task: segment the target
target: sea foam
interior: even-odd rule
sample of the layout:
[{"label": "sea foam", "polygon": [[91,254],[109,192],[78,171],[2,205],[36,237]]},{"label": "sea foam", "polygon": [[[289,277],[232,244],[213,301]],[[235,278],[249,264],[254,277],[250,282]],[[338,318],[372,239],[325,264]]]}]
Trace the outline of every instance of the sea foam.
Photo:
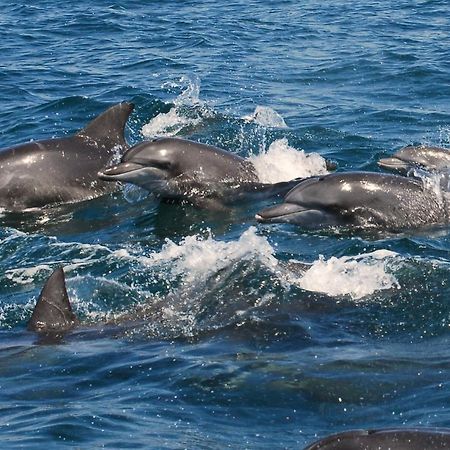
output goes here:
[{"label": "sea foam", "polygon": [[[326,260],[322,255],[305,271],[294,272],[280,264],[275,256],[275,250],[270,244],[266,237],[258,235],[255,227],[250,227],[236,241],[226,242],[217,240],[209,233],[206,237],[199,235],[188,236],[177,243],[167,239],[160,252],[155,252],[146,257],[138,256],[139,262],[144,265],[153,267],[157,266],[170,272],[173,277],[182,277],[184,283],[191,284],[195,283],[239,260],[246,259],[256,260],[267,268],[285,284],[287,282],[298,286],[306,290],[324,293],[330,296],[348,296],[355,300],[368,296],[379,290],[398,288],[399,284],[393,274],[389,272],[389,262],[398,257],[396,253],[386,250],[379,250],[354,256],[332,257]],[[121,257],[131,255],[122,253]]]},{"label": "sea foam", "polygon": [[185,130],[198,126],[204,119],[212,114],[205,103],[200,100],[200,79],[195,76],[188,77],[184,75],[175,86],[184,88],[179,96],[173,102],[173,106],[168,112],[158,114],[142,127],[141,132],[144,137],[169,136],[174,136]]},{"label": "sea foam", "polygon": [[331,296],[338,296],[347,295],[356,300],[360,299],[380,290],[399,288],[399,285],[394,275],[387,271],[387,265],[389,261],[398,256],[396,253],[386,250],[379,250],[369,253],[361,254],[354,256],[332,257],[327,260],[321,255],[296,283],[302,288],[306,290],[324,293]]},{"label": "sea foam", "polygon": [[302,150],[298,150],[290,146],[287,139],[283,138],[272,142],[268,149],[257,155],[252,155],[249,159],[254,166],[261,183],[274,183],[291,180],[299,177],[303,178],[328,173],[325,159],[317,153],[306,153]]},{"label": "sea foam", "polygon": [[264,127],[273,128],[287,128],[286,123],[281,115],[274,110],[272,108],[258,105],[253,113],[242,118],[248,122],[253,122]]}]

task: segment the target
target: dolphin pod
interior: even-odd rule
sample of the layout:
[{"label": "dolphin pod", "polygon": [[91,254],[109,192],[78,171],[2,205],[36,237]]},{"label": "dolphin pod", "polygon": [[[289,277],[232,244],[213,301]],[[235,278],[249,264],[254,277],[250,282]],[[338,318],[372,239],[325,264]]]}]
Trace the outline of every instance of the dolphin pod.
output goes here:
[{"label": "dolphin pod", "polygon": [[[0,207],[15,210],[86,200],[114,190],[118,182],[130,182],[153,192],[164,199],[189,201],[200,207],[236,200],[244,193],[286,194],[283,203],[262,210],[255,216],[259,222],[288,222],[311,228],[347,225],[360,227],[375,226],[394,230],[448,222],[448,208],[446,194],[441,195],[418,179],[391,174],[360,172],[337,173],[271,185],[260,183],[253,166],[249,161],[218,148],[177,138],[167,138],[141,143],[129,149],[124,137],[124,126],[134,106],[130,103],[122,103],[110,108],[73,136],[28,143],[0,151]],[[308,446],[305,450],[435,450],[450,448],[450,430],[403,429],[348,431],[327,437]],[[40,294],[26,329],[42,336],[61,336],[80,324],[72,309],[67,292],[63,268],[58,268],[50,275]],[[405,174],[415,168],[438,171],[450,168],[449,151],[435,147],[405,147],[389,158],[379,160],[379,166]],[[112,164],[119,151],[123,154],[120,163]]]},{"label": "dolphin pod", "polygon": [[450,429],[439,429],[435,430],[423,429],[386,429],[384,430],[360,430],[344,432],[330,436],[320,440],[305,448],[304,450],[441,450],[450,448]]},{"label": "dolphin pod", "polygon": [[0,207],[14,211],[63,203],[76,202],[100,196],[117,188],[114,184],[104,182],[98,179],[97,172],[121,152],[128,148],[124,136],[124,129],[128,118],[134,107],[131,103],[124,102],[111,107],[74,135],[69,137],[31,142],[0,150]]}]

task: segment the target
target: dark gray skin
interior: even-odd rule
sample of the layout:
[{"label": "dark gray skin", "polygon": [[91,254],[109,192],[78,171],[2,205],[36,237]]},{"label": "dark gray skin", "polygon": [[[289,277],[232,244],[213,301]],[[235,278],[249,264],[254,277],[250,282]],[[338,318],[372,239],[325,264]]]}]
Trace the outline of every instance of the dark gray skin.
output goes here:
[{"label": "dark gray skin", "polygon": [[99,178],[106,181],[119,181],[134,184],[145,189],[163,199],[176,200],[186,200],[198,206],[214,209],[220,209],[221,205],[227,204],[243,198],[248,194],[259,194],[264,196],[283,195],[291,189],[300,180],[273,184],[260,183],[254,168],[250,162],[239,156],[216,147],[178,138],[162,138],[157,140],[143,142],[131,148],[124,154],[120,163],[99,172]]},{"label": "dark gray skin", "polygon": [[427,429],[388,429],[386,430],[358,430],[345,432],[330,436],[318,441],[307,447],[303,450],[441,450],[450,448],[450,430],[446,429],[431,430]]},{"label": "dark gray skin", "polygon": [[397,172],[403,175],[407,175],[412,169],[422,169],[435,172],[444,171],[450,169],[450,150],[445,148],[425,146],[407,146],[397,151],[392,157],[380,159],[377,164],[384,169]]},{"label": "dark gray skin", "polygon": [[259,212],[255,217],[259,222],[274,223],[278,222],[293,223],[308,228],[318,228],[330,226],[346,226],[386,228],[393,231],[409,228],[414,228],[426,225],[448,223],[447,201],[433,190],[425,188],[422,181],[414,178],[408,178],[397,175],[365,172],[348,172],[310,178],[301,182],[285,196],[284,203],[267,208]]},{"label": "dark gray skin", "polygon": [[54,333],[56,334],[68,331],[78,324],[78,320],[72,310],[66,288],[64,272],[62,268],[57,268],[51,275],[46,282],[41,292],[31,317],[27,325],[27,329],[34,332],[50,334]]},{"label": "dark gray skin", "polygon": [[115,190],[117,185],[100,181],[97,176],[98,171],[112,160],[118,153],[122,154],[128,147],[124,138],[124,130],[126,122],[134,106],[124,102],[110,108],[73,136],[32,142],[0,150],[0,207],[14,211],[65,203],[76,202],[93,198]]}]

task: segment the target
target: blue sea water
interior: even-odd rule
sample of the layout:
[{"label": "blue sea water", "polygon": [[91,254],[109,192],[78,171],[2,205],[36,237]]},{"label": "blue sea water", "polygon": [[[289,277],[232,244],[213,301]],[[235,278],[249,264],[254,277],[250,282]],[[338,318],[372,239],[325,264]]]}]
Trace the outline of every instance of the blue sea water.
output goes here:
[{"label": "blue sea water", "polygon": [[[434,426],[450,427],[450,286],[449,228],[410,231],[401,234],[373,233],[306,232],[292,225],[257,225],[253,214],[271,202],[241,205],[228,213],[199,210],[189,205],[160,205],[137,190],[127,187],[114,194],[78,204],[21,213],[0,213],[0,437],[3,448],[159,448],[182,449],[299,448],[330,433],[357,428]],[[337,162],[339,170],[378,170],[376,161],[404,145],[416,143],[450,146],[450,14],[446,0],[299,1],[85,1],[66,3],[46,0],[3,4],[0,14],[0,146],[71,134],[115,102],[132,101],[136,106],[126,129],[130,144],[154,135],[174,135],[220,146],[243,156],[261,156],[271,147],[316,153]],[[83,324],[57,345],[46,345],[24,329],[42,285],[54,267],[65,266],[69,295]],[[314,264],[304,277],[284,268],[290,259]],[[263,107],[264,121],[251,116],[257,107]],[[270,165],[284,164],[276,154],[268,155]]]}]

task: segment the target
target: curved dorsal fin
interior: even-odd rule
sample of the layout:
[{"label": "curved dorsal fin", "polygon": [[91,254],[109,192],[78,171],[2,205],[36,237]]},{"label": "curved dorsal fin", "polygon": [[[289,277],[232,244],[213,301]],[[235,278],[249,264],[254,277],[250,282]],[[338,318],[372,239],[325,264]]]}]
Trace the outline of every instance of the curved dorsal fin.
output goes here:
[{"label": "curved dorsal fin", "polygon": [[31,317],[26,328],[31,331],[44,332],[57,332],[66,331],[73,327],[78,322],[76,317],[72,310],[66,288],[64,272],[62,268],[57,268],[48,279],[41,292]]},{"label": "curved dorsal fin", "polygon": [[76,134],[78,136],[90,138],[97,142],[106,141],[121,145],[126,146],[124,135],[125,126],[128,118],[134,108],[134,104],[127,102],[123,102],[109,108],[93,120]]}]

